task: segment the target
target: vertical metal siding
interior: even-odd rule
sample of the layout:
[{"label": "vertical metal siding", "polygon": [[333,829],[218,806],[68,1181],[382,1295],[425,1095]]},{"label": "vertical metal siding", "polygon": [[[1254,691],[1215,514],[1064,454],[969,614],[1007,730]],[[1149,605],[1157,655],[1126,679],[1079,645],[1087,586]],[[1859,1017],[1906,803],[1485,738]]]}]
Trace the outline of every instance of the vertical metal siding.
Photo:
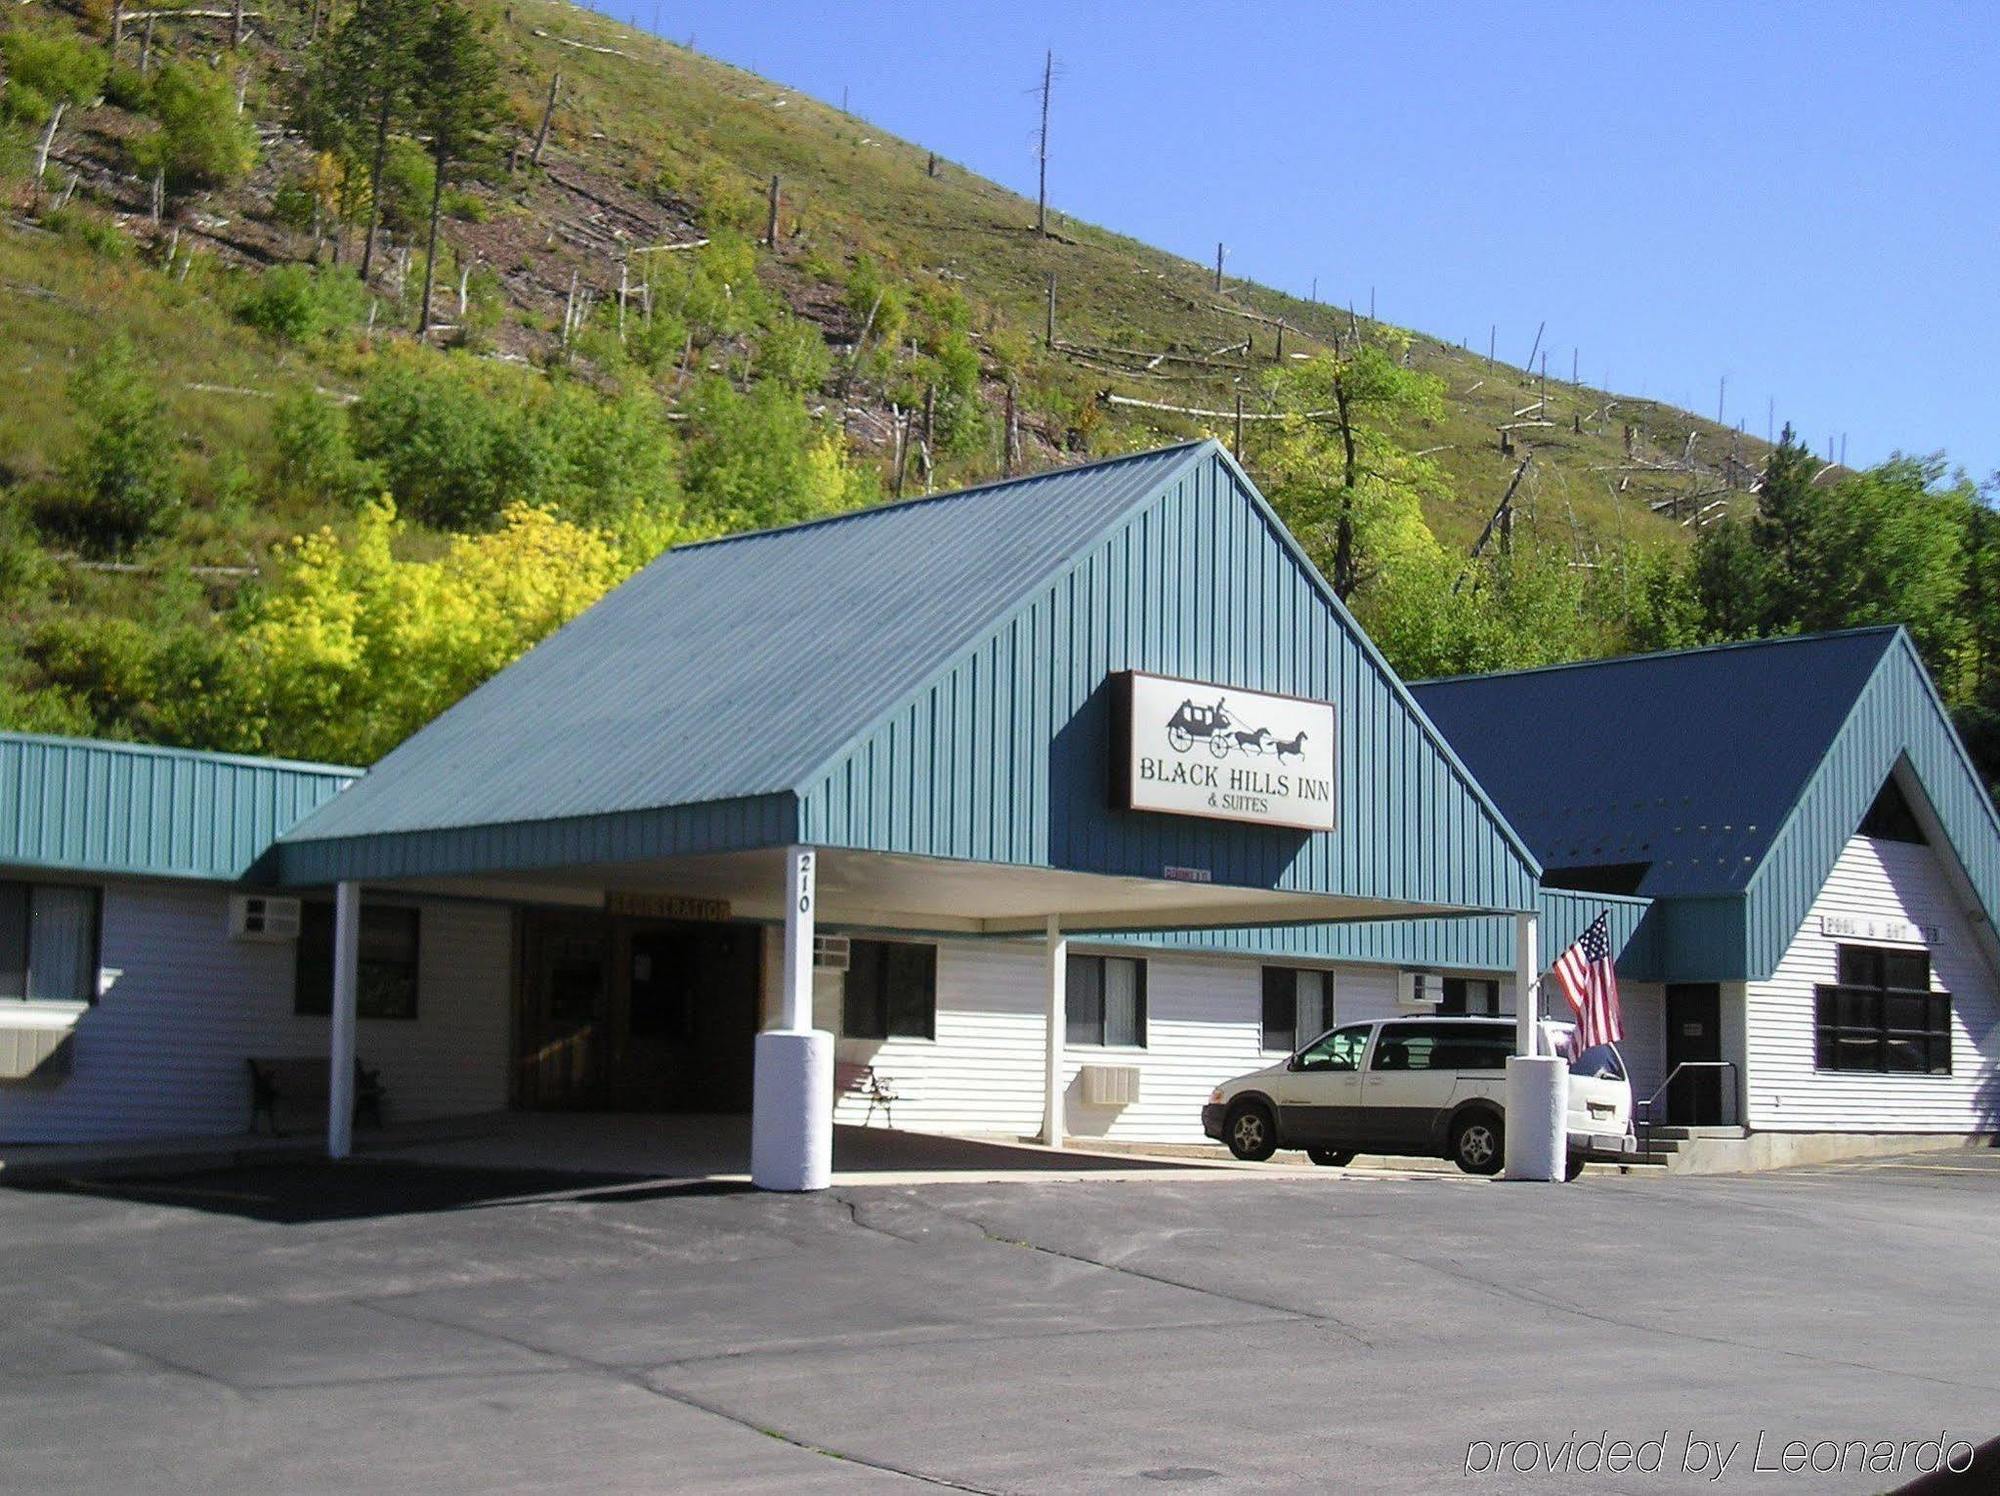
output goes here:
[{"label": "vertical metal siding", "polygon": [[[1900,634],[1872,676],[1749,885],[1739,978],[1762,979],[1774,972],[1870,805],[1898,763],[1907,760],[1991,924],[2000,910],[2000,822],[1907,635]],[[1674,950],[1676,961],[1701,954]]]},{"label": "vertical metal siding", "polygon": [[[1399,694],[1396,683],[1270,526],[1220,454],[1191,468],[948,668],[905,709],[896,711],[802,790],[802,835],[817,843],[1155,877],[1168,865],[1207,867],[1218,882],[1497,909],[1533,907],[1533,873],[1469,778]],[[1338,831],[1314,834],[1110,811],[1105,800],[1111,736],[1106,677],[1128,668],[1334,701],[1340,713]],[[1026,707],[1010,733],[979,729],[981,715]],[[972,732],[960,735],[951,702],[971,699]],[[890,814],[890,806],[932,805],[920,819]],[[990,805],[992,836],[968,823]]]},{"label": "vertical metal siding", "polygon": [[0,733],[0,865],[142,875],[236,879],[249,872],[277,835],[353,781],[357,770],[87,740]]}]

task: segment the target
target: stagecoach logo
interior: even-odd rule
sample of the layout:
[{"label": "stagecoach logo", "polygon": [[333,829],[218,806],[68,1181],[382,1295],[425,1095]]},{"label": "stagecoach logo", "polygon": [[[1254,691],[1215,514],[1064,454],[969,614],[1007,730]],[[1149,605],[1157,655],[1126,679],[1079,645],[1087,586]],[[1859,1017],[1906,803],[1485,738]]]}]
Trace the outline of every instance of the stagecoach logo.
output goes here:
[{"label": "stagecoach logo", "polygon": [[1114,678],[1114,801],[1122,808],[1312,830],[1335,829],[1335,710],[1329,703],[1129,672]]}]

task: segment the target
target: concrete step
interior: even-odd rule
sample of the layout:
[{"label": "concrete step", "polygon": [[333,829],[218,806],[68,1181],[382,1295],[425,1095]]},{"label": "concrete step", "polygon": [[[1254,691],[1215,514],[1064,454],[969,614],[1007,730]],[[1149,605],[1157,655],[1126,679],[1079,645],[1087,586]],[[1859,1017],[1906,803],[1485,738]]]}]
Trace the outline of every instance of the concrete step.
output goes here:
[{"label": "concrete step", "polygon": [[1732,1126],[1661,1126],[1651,1129],[1651,1136],[1656,1142],[1707,1139],[1741,1139],[1747,1136],[1747,1128]]}]

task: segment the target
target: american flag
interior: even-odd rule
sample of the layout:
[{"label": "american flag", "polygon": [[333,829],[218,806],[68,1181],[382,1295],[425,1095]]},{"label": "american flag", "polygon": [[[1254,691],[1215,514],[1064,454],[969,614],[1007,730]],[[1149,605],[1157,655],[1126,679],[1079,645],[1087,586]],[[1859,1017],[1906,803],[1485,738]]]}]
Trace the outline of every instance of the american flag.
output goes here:
[{"label": "american flag", "polygon": [[1554,973],[1577,1017],[1576,1042],[1579,1050],[1622,1040],[1622,1023],[1618,990],[1608,935],[1607,914],[1601,913],[1575,943],[1555,962]]}]

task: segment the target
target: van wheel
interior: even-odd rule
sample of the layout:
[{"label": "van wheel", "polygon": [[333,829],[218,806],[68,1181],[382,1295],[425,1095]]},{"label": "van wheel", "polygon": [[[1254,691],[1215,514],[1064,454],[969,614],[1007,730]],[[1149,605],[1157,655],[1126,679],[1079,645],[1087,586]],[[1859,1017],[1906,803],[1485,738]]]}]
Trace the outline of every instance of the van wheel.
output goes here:
[{"label": "van wheel", "polygon": [[1350,1163],[1355,1156],[1353,1151],[1336,1149],[1322,1146],[1316,1146],[1306,1149],[1312,1164],[1328,1167],[1341,1167]]},{"label": "van wheel", "polygon": [[1267,1161],[1276,1151],[1277,1143],[1274,1119],[1266,1107],[1258,1103],[1245,1103],[1230,1111],[1225,1123],[1225,1139],[1233,1155],[1241,1161]]},{"label": "van wheel", "polygon": [[1452,1159],[1462,1171],[1470,1174],[1490,1176],[1498,1172],[1502,1165],[1504,1150],[1503,1126],[1498,1119],[1487,1113],[1475,1113],[1457,1124],[1451,1135]]},{"label": "van wheel", "polygon": [[1567,1157],[1564,1177],[1566,1182],[1574,1182],[1581,1176],[1584,1171],[1586,1160],[1582,1154],[1572,1154]]}]

